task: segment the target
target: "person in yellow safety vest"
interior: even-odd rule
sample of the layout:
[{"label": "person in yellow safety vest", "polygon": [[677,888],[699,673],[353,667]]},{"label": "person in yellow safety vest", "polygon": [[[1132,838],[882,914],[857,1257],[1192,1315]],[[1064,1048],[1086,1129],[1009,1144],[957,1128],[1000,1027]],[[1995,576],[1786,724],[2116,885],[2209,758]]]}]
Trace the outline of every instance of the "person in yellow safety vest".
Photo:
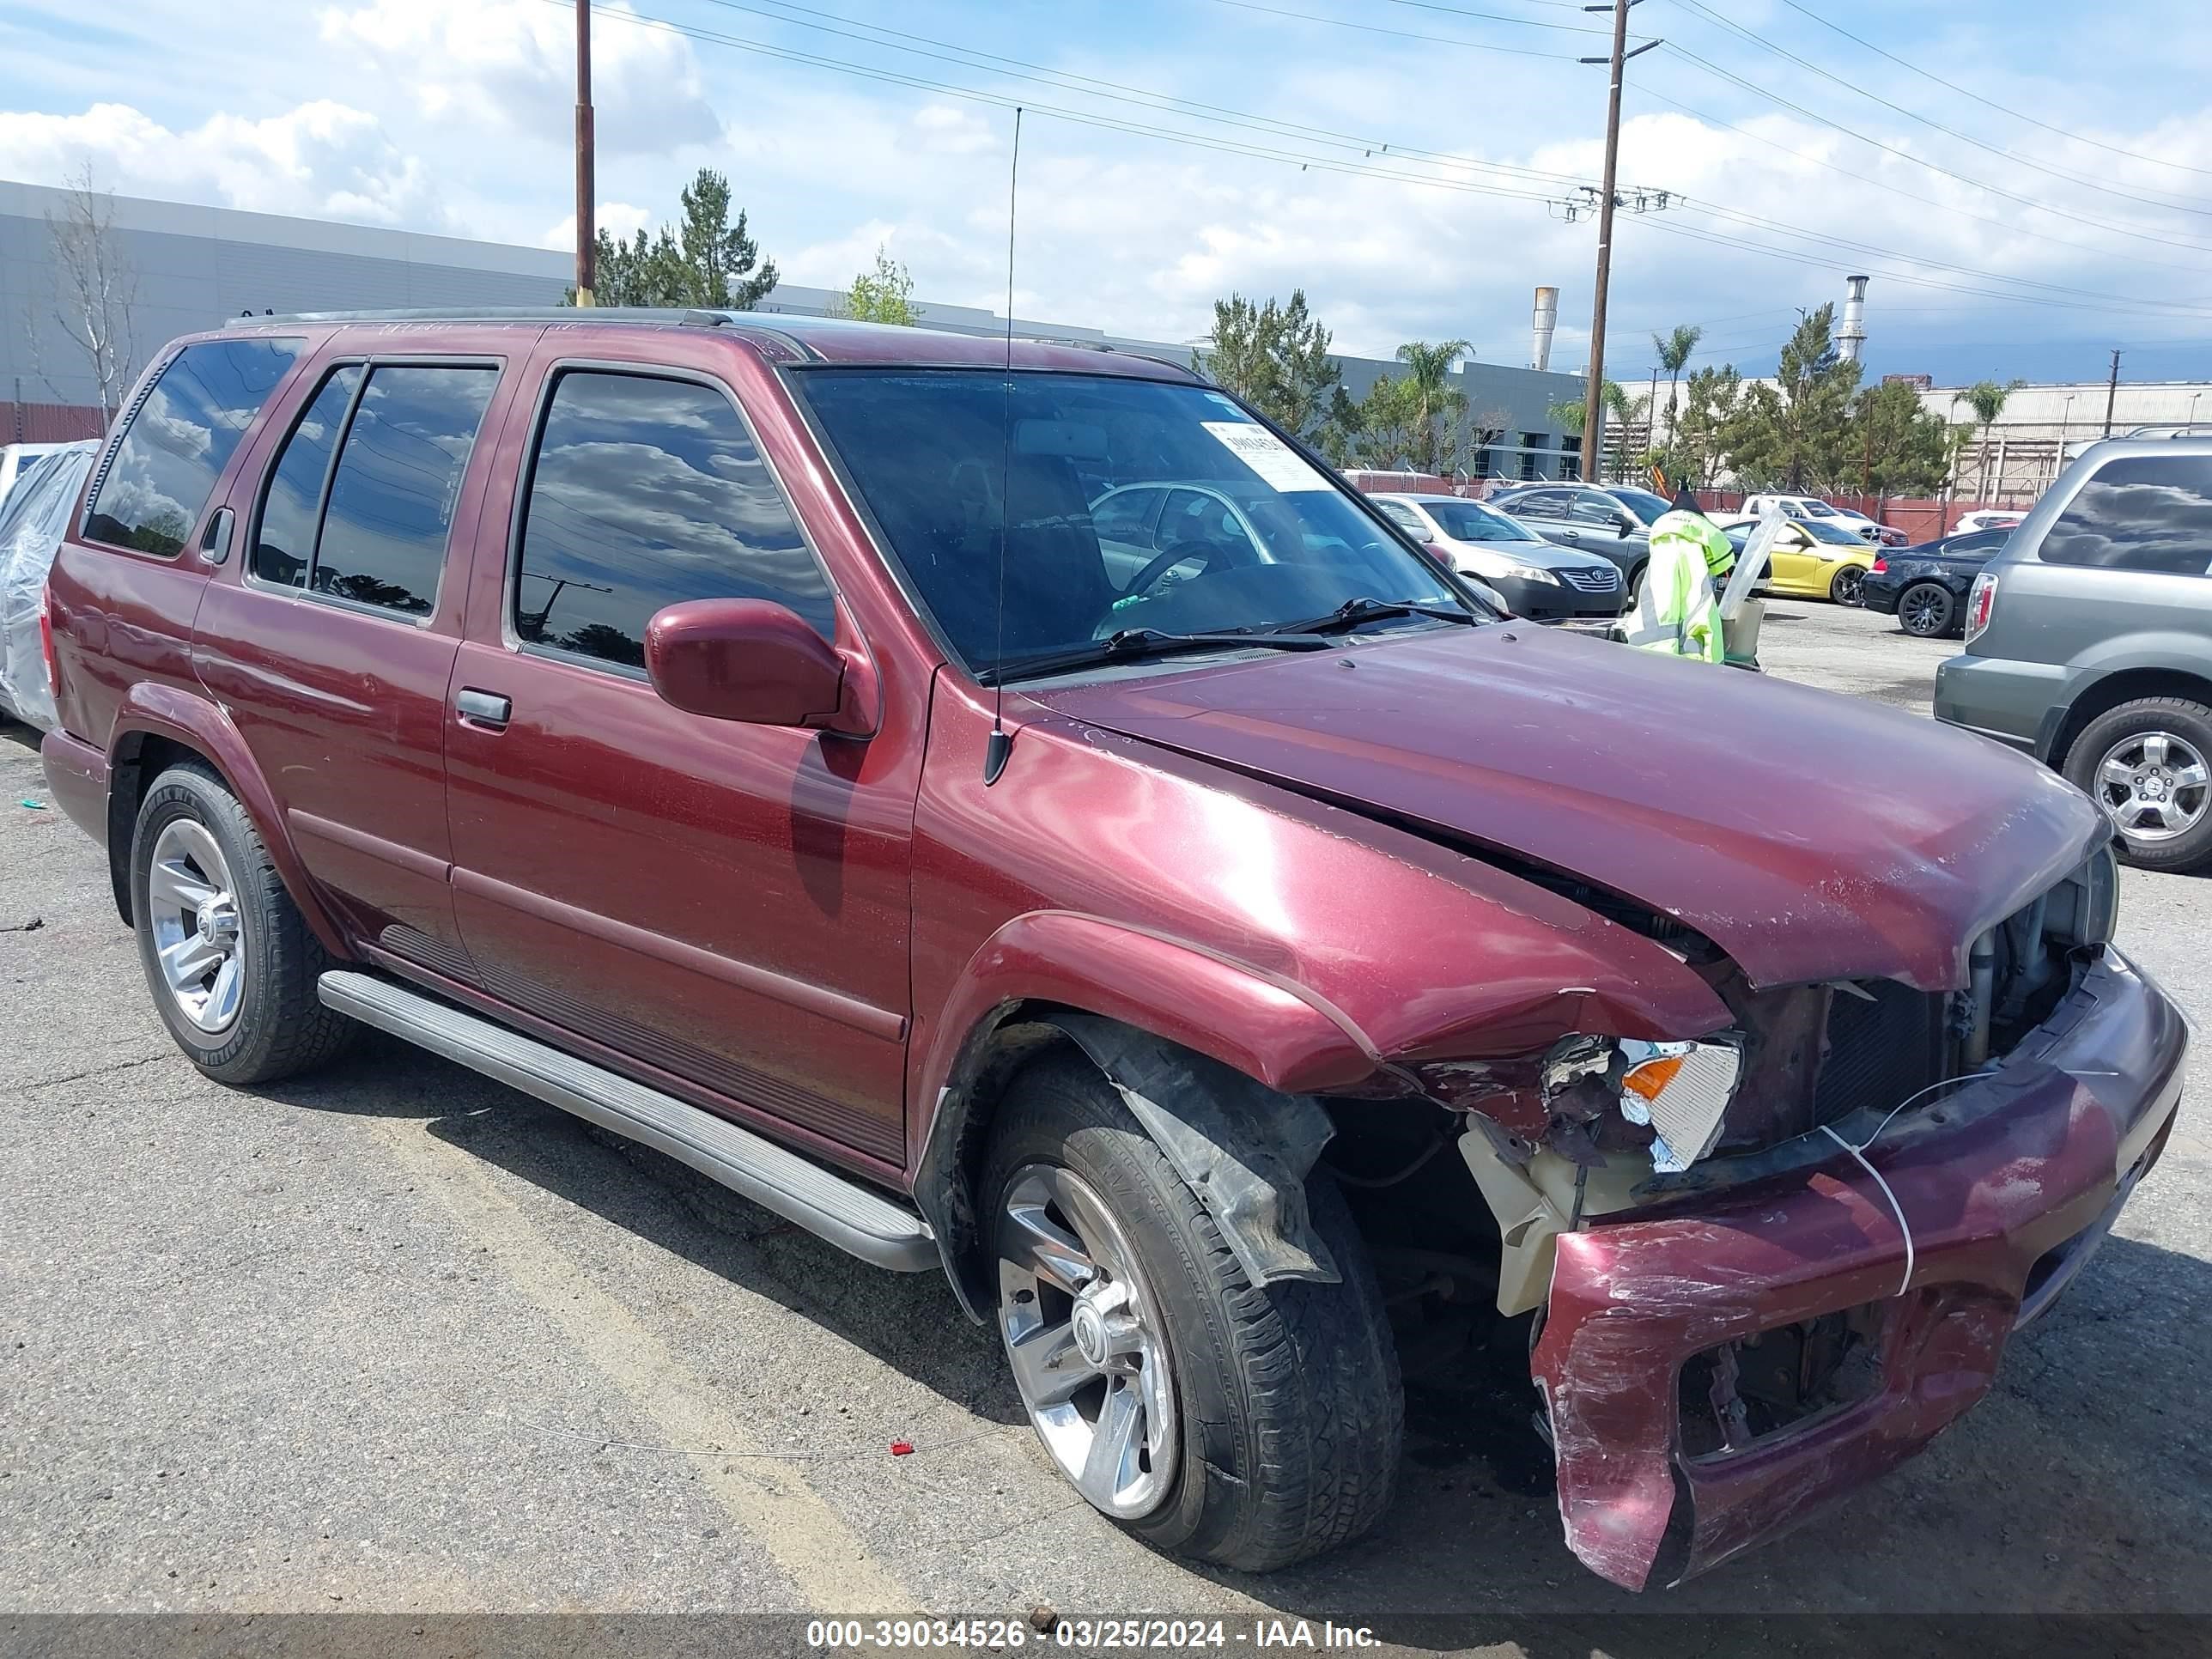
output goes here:
[{"label": "person in yellow safety vest", "polygon": [[1725,662],[1725,644],[1717,597],[1735,562],[1735,550],[1721,531],[1699,509],[1686,486],[1677,495],[1674,507],[1653,526],[1649,537],[1650,555],[1639,597],[1627,620],[1626,641],[1638,647],[1698,659],[1717,665]]}]

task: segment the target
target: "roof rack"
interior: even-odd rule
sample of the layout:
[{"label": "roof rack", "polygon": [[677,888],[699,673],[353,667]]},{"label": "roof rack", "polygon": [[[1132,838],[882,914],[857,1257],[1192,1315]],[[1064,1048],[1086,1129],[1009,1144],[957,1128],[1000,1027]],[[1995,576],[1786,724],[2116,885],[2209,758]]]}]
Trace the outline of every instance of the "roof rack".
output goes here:
[{"label": "roof rack", "polygon": [[426,322],[602,321],[718,327],[750,318],[749,314],[690,307],[490,307],[350,309],[276,314],[248,313],[226,320],[225,327],[242,328],[281,324],[303,325],[368,322]]},{"label": "roof rack", "polygon": [[2136,426],[2124,434],[2126,438],[2154,437],[2159,436],[2178,439],[2197,433],[2212,433],[2212,422],[2179,421],[2175,422],[2154,422]]}]

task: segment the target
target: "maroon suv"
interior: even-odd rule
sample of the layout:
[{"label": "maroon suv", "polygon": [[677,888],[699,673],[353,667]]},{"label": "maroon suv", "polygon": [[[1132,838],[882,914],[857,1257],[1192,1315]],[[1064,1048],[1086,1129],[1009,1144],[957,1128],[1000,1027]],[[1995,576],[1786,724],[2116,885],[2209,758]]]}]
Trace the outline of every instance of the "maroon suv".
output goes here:
[{"label": "maroon suv", "polygon": [[946,1273],[975,1316],[995,1320],[1045,1452],[1093,1506],[1156,1544],[1255,1570],[1358,1534],[1388,1504],[1403,1426],[1399,1360],[1451,1369],[1524,1341],[1571,1548],[1620,1585],[1708,1567],[1911,1454],[1984,1394],[2009,1334],[2050,1304],[2160,1152],[2178,1104],[2184,1021],[2112,944],[2118,893],[2103,817],[2025,757],[1877,707],[1504,621],[1291,441],[1188,372],[1125,354],[745,314],[270,319],[177,343],[147,372],[100,459],[48,596],[61,727],[44,744],[53,796],[103,843],[161,1017],[203,1071],[249,1085],[329,1060],[373,1024],[667,1152],[869,1261]]}]

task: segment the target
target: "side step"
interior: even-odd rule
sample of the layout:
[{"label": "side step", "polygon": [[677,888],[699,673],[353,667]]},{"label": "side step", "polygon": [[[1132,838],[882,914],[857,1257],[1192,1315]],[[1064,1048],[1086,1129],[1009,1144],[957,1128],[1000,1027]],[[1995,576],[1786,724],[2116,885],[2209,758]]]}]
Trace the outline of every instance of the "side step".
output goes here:
[{"label": "side step", "polygon": [[659,1150],[863,1261],[893,1271],[923,1272],[941,1265],[932,1231],[920,1217],[868,1188],[824,1169],[725,1119],[479,1017],[394,983],[361,972],[332,969],[319,978],[319,1000],[335,1011],[394,1035],[619,1134]]}]

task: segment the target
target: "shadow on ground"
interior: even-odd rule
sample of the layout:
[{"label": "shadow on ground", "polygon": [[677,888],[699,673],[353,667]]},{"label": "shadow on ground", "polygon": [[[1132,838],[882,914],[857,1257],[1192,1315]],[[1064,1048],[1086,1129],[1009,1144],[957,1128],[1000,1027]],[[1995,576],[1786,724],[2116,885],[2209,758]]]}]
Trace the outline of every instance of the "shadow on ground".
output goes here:
[{"label": "shadow on ground", "polygon": [[[1398,1501],[1377,1533],[1348,1548],[1268,1577],[1185,1567],[1291,1618],[1369,1625],[1379,1638],[1433,1649],[1518,1641],[1532,1654],[1642,1659],[1735,1650],[1714,1640],[1713,1618],[1823,1612],[1826,1620],[1741,1626],[1747,1648],[1865,1653],[1835,1613],[2212,1612],[2203,1526],[2212,1475],[2199,1389],[2212,1368],[2212,1268],[2191,1257],[2116,1237],[2049,1318],[2016,1341],[1990,1398],[1914,1463],[1784,1540],[1678,1589],[1631,1596],[1590,1576],[1564,1548],[1521,1357],[1492,1342],[1450,1386],[1414,1390]],[[835,1332],[964,1412],[998,1425],[1022,1421],[993,1333],[969,1322],[936,1275],[890,1275],[859,1263],[671,1160],[614,1139],[396,1041],[373,1035],[356,1055],[325,1075],[276,1086],[271,1096],[309,1109],[419,1119],[448,1141]],[[2118,1650],[2123,1636],[2055,1622],[2012,1629],[2011,1636]],[[1923,1621],[1927,1653],[1960,1650],[1959,1626]],[[2015,1650],[1994,1626],[1978,1644],[2001,1653]]]}]

